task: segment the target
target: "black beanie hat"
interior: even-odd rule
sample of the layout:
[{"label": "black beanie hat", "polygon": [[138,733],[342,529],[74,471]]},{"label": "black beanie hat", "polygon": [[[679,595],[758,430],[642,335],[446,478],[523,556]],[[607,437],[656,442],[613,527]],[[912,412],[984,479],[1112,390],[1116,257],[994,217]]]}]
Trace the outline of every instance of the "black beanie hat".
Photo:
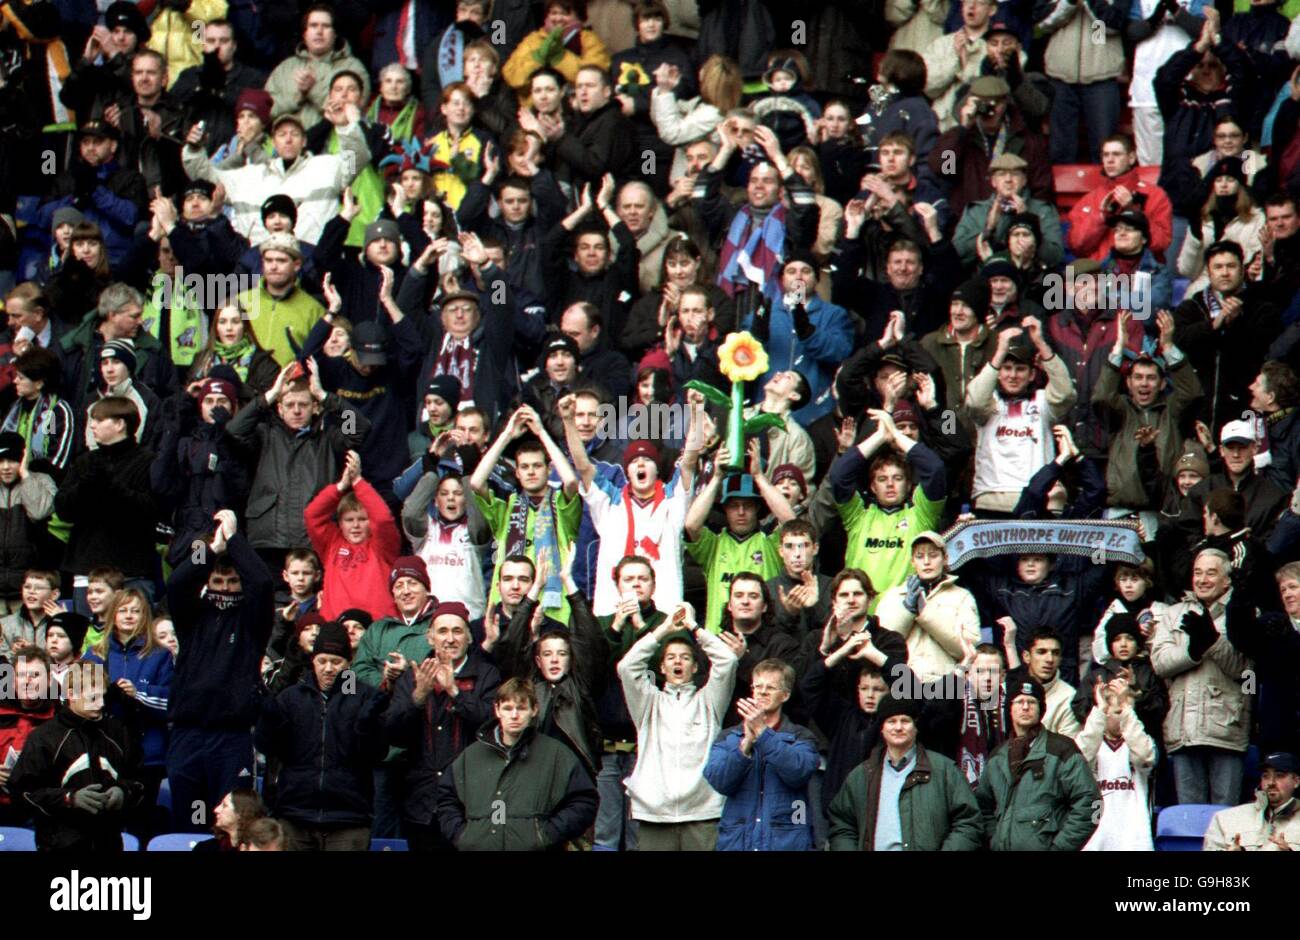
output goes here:
[{"label": "black beanie hat", "polygon": [[1037,699],[1040,709],[1040,720],[1046,715],[1046,692],[1044,686],[1030,675],[1027,670],[1020,668],[1009,674],[1007,679],[1006,694],[1006,701],[1009,707],[1016,697],[1024,695],[1031,695]]},{"label": "black beanie hat", "polygon": [[989,290],[986,282],[976,279],[966,281],[952,292],[952,299],[962,301],[968,305],[979,319],[987,313],[989,305]]},{"label": "black beanie hat", "polygon": [[915,722],[920,718],[922,702],[918,699],[913,697],[896,697],[891,693],[882,698],[877,706],[876,717],[882,723],[888,718],[901,715],[909,717]]},{"label": "black beanie hat", "polygon": [[1118,636],[1127,634],[1132,636],[1140,647],[1144,641],[1137,620],[1132,614],[1124,612],[1112,615],[1106,624],[1105,629],[1106,644],[1108,651]]},{"label": "black beanie hat", "polygon": [[294,201],[290,196],[280,193],[268,197],[263,203],[261,209],[261,217],[264,224],[266,217],[273,212],[281,213],[289,217],[295,226],[297,221],[297,207]]},{"label": "black beanie hat", "polygon": [[352,656],[350,641],[346,628],[339,621],[326,621],[321,627],[314,643],[312,651],[313,659],[316,655],[325,654],[340,656],[350,661]]},{"label": "black beanie hat", "polygon": [[50,620],[48,626],[61,628],[68,636],[74,653],[78,656],[92,622],[87,617],[74,612],[66,611],[53,616]]}]

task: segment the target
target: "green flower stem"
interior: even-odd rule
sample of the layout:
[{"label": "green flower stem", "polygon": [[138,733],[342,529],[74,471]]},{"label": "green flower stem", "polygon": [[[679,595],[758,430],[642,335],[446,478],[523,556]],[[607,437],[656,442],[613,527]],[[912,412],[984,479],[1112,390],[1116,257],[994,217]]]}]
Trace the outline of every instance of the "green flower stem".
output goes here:
[{"label": "green flower stem", "polygon": [[732,469],[739,469],[743,467],[745,455],[744,446],[745,442],[743,426],[744,422],[743,409],[743,397],[744,381],[733,381],[731,389],[731,409],[728,415],[727,438],[727,445],[731,455],[731,460],[728,466]]}]

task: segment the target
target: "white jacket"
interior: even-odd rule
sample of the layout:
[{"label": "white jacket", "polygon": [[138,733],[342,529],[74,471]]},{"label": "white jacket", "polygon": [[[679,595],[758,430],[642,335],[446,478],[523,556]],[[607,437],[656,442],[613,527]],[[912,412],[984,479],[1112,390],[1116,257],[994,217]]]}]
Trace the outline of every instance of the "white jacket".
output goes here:
[{"label": "white jacket", "polygon": [[634,820],[656,823],[679,823],[720,819],[725,799],[702,776],[713,740],[717,735],[732,695],[739,661],[720,637],[705,630],[698,641],[712,664],[708,681],[702,688],[688,682],[680,686],[656,687],[654,659],[661,643],[653,630],[637,640],[617,666],[629,713],[637,729],[637,763],[626,783]]},{"label": "white jacket", "polygon": [[215,168],[203,149],[186,146],[182,152],[185,172],[193,179],[203,178],[222,185],[226,192],[226,201],[235,211],[234,227],[256,246],[268,236],[261,217],[261,205],[271,195],[286,194],[294,200],[299,212],[294,234],[301,241],[315,244],[327,222],[338,214],[340,195],[370,159],[370,154],[358,122],[338,128],[339,154],[312,154],[305,150],[287,171],[282,158],[277,157],[267,163],[246,165],[232,170],[223,170]]},{"label": "white jacket", "polygon": [[1051,428],[1067,414],[1077,398],[1072,377],[1058,354],[1041,365],[1048,378],[1048,385],[1028,398],[1009,401],[997,392],[998,371],[989,361],[971,381],[967,390],[965,409],[977,427],[977,436],[972,501],[977,507],[998,510],[1011,510],[1034,474],[1057,455]]},{"label": "white jacket", "polygon": [[701,139],[709,138],[718,141],[716,129],[725,117],[718,108],[697,97],[684,101],[679,101],[674,92],[656,88],[651,92],[650,111],[651,119],[661,140],[665,143],[676,148],[670,178],[675,179],[684,173],[686,168],[684,147]]},{"label": "white jacket", "polygon": [[[1104,663],[1111,658],[1106,639],[1106,625],[1113,615],[1125,612],[1125,607],[1119,599],[1114,599],[1103,613],[1093,633],[1092,652],[1092,659],[1098,663]],[[1150,608],[1154,619],[1157,623],[1168,605],[1159,601],[1153,601]]]},{"label": "white jacket", "polygon": [[[1177,259],[1177,267],[1180,275],[1191,279],[1185,293],[1188,298],[1208,285],[1204,253],[1205,248],[1213,243],[1213,225],[1206,220],[1198,224],[1189,224],[1186,236]],[[1223,230],[1221,240],[1230,240],[1240,245],[1247,265],[1262,249],[1261,234],[1265,224],[1265,216],[1259,208],[1253,208],[1247,222],[1235,217]]]},{"label": "white jacket", "polygon": [[1170,708],[1163,725],[1166,747],[1172,753],[1189,746],[1208,746],[1239,752],[1247,750],[1249,729],[1249,700],[1243,689],[1242,675],[1250,666],[1250,660],[1234,648],[1226,637],[1225,610],[1231,590],[1212,605],[1210,612],[1219,637],[1199,663],[1188,654],[1189,638],[1181,626],[1183,614],[1200,607],[1199,602],[1185,600],[1168,606],[1158,622],[1150,659],[1155,672],[1169,683]]},{"label": "white jacket", "polygon": [[1084,847],[1083,851],[1154,851],[1150,824],[1149,779],[1156,760],[1155,746],[1131,707],[1121,714],[1120,731],[1123,743],[1117,748],[1104,746],[1105,716],[1102,710],[1094,706],[1090,711],[1083,730],[1076,736],[1076,743],[1097,779],[1103,802],[1103,813],[1097,829]]},{"label": "white jacket", "polygon": [[1289,812],[1274,815],[1273,821],[1266,820],[1264,814],[1267,807],[1267,798],[1263,792],[1258,792],[1254,802],[1222,810],[1213,816],[1204,837],[1203,851],[1226,851],[1232,847],[1236,836],[1240,835],[1240,844],[1246,851],[1282,851],[1277,845],[1270,841],[1270,835],[1281,832],[1293,849],[1300,845],[1300,807],[1293,799]]},{"label": "white jacket", "polygon": [[930,682],[952,673],[962,656],[960,639],[963,635],[973,645],[980,641],[980,623],[976,602],[971,593],[956,583],[956,576],[950,575],[939,582],[928,595],[919,615],[912,614],[903,604],[907,592],[905,584],[890,588],[881,596],[876,613],[881,626],[903,636],[908,648],[908,665],[922,682]]},{"label": "white jacket", "polygon": [[979,77],[987,48],[985,38],[981,38],[968,42],[966,63],[963,67],[954,46],[954,33],[945,33],[932,41],[921,53],[926,65],[927,75],[926,96],[932,101],[932,110],[936,113],[940,134],[956,126],[956,97],[958,89]]}]

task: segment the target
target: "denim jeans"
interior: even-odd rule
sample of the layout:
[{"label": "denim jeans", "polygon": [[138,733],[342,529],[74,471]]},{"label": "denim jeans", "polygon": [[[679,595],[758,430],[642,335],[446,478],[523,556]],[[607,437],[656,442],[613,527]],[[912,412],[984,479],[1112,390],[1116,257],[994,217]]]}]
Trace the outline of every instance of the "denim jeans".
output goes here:
[{"label": "denim jeans", "polygon": [[633,851],[637,849],[638,824],[629,818],[628,803],[624,782],[635,766],[636,753],[604,753],[602,765],[597,778],[599,802],[597,817],[595,822],[594,845],[595,850],[616,851]]},{"label": "denim jeans", "polygon": [[1206,746],[1183,748],[1171,755],[1179,804],[1204,804],[1235,805],[1240,804],[1244,765],[1244,754]]},{"label": "denim jeans", "polygon": [[[1053,164],[1095,163],[1099,160],[1102,141],[1114,131],[1118,124],[1121,111],[1121,97],[1118,82],[1110,79],[1084,84],[1072,84],[1053,79],[1051,83],[1054,93],[1050,117],[1050,158]],[[1080,156],[1078,152],[1078,128],[1081,118],[1087,122],[1088,153]]]}]

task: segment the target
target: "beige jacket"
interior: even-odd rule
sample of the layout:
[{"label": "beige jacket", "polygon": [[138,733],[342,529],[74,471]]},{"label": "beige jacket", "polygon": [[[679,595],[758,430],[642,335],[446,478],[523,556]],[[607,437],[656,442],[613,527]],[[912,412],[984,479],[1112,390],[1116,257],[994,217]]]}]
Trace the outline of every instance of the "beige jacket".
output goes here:
[{"label": "beige jacket", "polygon": [[1083,729],[1075,716],[1071,706],[1076,693],[1075,687],[1061,679],[1059,675],[1045,686],[1046,694],[1046,713],[1043,720],[1043,726],[1048,730],[1074,740]]},{"label": "beige jacket", "polygon": [[1204,837],[1203,851],[1226,851],[1233,847],[1235,837],[1239,835],[1241,846],[1248,851],[1282,851],[1269,837],[1279,832],[1293,848],[1300,847],[1300,802],[1294,799],[1270,820],[1266,819],[1267,798],[1263,792],[1258,792],[1254,802],[1222,810],[1213,816]]},{"label": "beige jacket", "polygon": [[[1187,288],[1185,296],[1191,296],[1208,285],[1208,277],[1205,271],[1204,249],[1213,243],[1213,225],[1205,220],[1200,224],[1190,224],[1177,260],[1179,275],[1192,279]],[[1262,249],[1261,234],[1265,225],[1265,216],[1259,208],[1254,208],[1247,222],[1237,217],[1225,227],[1221,239],[1234,241],[1241,246],[1247,265]]]},{"label": "beige jacket", "polygon": [[1118,31],[1110,30],[1083,3],[1057,0],[1048,17],[1038,23],[1039,30],[1052,34],[1044,53],[1044,71],[1049,77],[1071,84],[1082,84],[1114,79],[1122,73],[1125,63],[1124,43]]},{"label": "beige jacket", "polygon": [[932,108],[937,116],[940,134],[956,126],[956,97],[958,89],[981,75],[981,66],[986,56],[986,41],[982,38],[969,42],[966,62],[963,68],[955,49],[953,33],[945,33],[930,43],[922,53],[927,68],[927,82],[925,93],[932,103]]},{"label": "beige jacket", "polygon": [[[769,473],[781,464],[790,463],[799,466],[811,488],[816,469],[816,454],[810,435],[799,423],[787,415],[785,430],[771,428],[766,432],[768,439],[768,454],[765,466]],[[743,412],[745,418],[749,418],[759,413],[760,409],[758,405],[746,406]]]},{"label": "beige jacket", "polygon": [[909,50],[923,55],[931,42],[942,36],[949,6],[945,0],[886,0],[885,17],[887,22],[897,27],[889,42],[889,49]]},{"label": "beige jacket", "polygon": [[1220,637],[1198,662],[1188,654],[1189,638],[1180,625],[1184,614],[1199,607],[1199,602],[1185,600],[1169,605],[1159,618],[1152,646],[1151,661],[1155,672],[1169,683],[1170,708],[1163,725],[1167,749],[1172,753],[1184,747],[1209,746],[1239,752],[1247,750],[1250,720],[1248,697],[1244,691],[1242,675],[1250,666],[1250,660],[1234,648],[1226,637],[1225,608],[1231,595],[1231,590],[1212,605],[1210,612]]},{"label": "beige jacket", "polygon": [[980,621],[976,603],[969,591],[957,585],[955,575],[949,575],[937,584],[928,595],[919,615],[913,613],[905,607],[906,585],[898,585],[887,590],[881,597],[876,612],[881,626],[901,635],[907,643],[909,666],[922,682],[931,682],[953,672],[962,656],[960,640],[963,635],[973,646],[980,640]]}]

